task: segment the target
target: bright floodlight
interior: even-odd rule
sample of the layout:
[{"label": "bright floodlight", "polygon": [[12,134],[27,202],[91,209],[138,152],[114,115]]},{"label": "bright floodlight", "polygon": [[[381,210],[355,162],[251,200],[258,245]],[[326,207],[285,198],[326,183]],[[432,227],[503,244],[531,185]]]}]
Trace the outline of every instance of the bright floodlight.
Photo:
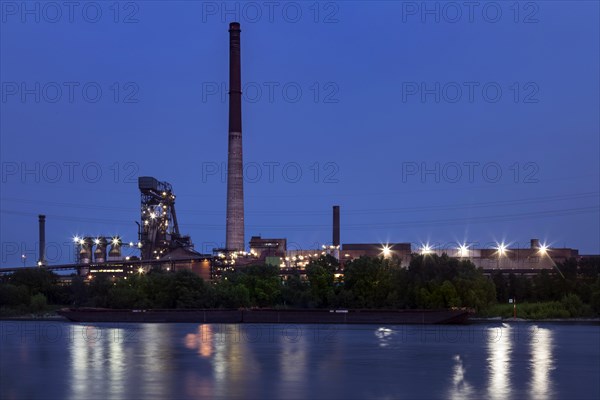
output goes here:
[{"label": "bright floodlight", "polygon": [[429,244],[424,244],[421,250],[422,255],[423,254],[430,254],[432,250]]},{"label": "bright floodlight", "polygon": [[100,242],[100,239],[98,238],[97,237],[94,241],[94,242],[97,246]]},{"label": "bright floodlight", "polygon": [[465,244],[463,244],[459,246],[460,256],[462,257],[466,257],[468,254],[468,246]]},{"label": "bright floodlight", "polygon": [[80,243],[80,239],[81,240],[78,236],[74,236],[73,238],[73,242],[78,243]]},{"label": "bright floodlight", "polygon": [[497,250],[500,255],[503,255],[506,251],[507,247],[503,242],[497,245]]},{"label": "bright floodlight", "polygon": [[391,250],[389,246],[388,245],[384,245],[382,249],[383,256],[387,258],[388,257],[391,255]]},{"label": "bright floodlight", "polygon": [[118,245],[120,242],[118,237],[114,237],[113,239],[112,237],[112,244],[114,245]]},{"label": "bright floodlight", "polygon": [[545,243],[540,246],[539,251],[542,254],[547,254],[548,250],[548,247]]}]

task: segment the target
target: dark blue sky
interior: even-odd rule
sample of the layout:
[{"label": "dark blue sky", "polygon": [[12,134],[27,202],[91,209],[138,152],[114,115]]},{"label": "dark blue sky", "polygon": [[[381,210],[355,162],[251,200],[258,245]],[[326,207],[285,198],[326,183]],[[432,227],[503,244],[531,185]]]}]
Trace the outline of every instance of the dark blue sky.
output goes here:
[{"label": "dark blue sky", "polygon": [[431,13],[418,2],[281,2],[270,11],[268,3],[225,3],[143,1],[126,3],[84,2],[72,10],[31,1],[25,11],[20,2],[1,3],[1,216],[2,266],[18,265],[24,251],[29,265],[36,259],[37,213],[46,213],[50,263],[73,260],[67,243],[72,235],[120,235],[126,240],[137,240],[135,220],[139,219],[138,175],[149,175],[173,183],[182,232],[191,234],[199,252],[224,244],[225,234],[225,163],[227,147],[228,22],[239,20],[242,28],[243,131],[246,168],[246,236],[287,237],[292,247],[310,247],[331,241],[331,205],[342,206],[342,242],[404,242],[442,244],[465,240],[484,247],[499,239],[526,247],[530,238],[539,238],[556,247],[575,247],[582,253],[600,253],[599,202],[599,5],[595,1],[575,2],[482,2],[471,11],[461,2],[426,3]]}]

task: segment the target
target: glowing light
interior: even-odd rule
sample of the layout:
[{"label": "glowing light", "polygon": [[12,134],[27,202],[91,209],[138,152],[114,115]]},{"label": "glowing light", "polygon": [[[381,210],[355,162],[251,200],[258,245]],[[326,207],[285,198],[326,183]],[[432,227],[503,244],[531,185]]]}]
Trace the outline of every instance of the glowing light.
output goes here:
[{"label": "glowing light", "polygon": [[389,257],[391,254],[391,250],[389,246],[388,245],[384,245],[382,249],[382,253],[385,258]]},{"label": "glowing light", "polygon": [[153,211],[151,214],[150,212],[150,217],[151,219],[155,219],[156,217],[156,215]]},{"label": "glowing light", "polygon": [[545,243],[541,245],[539,249],[539,253],[543,255],[547,254],[548,252],[548,247]]},{"label": "glowing light", "polygon": [[468,246],[465,244],[463,244],[459,246],[460,257],[467,257],[468,255]]},{"label": "glowing light", "polygon": [[114,237],[113,239],[112,237],[112,244],[115,245],[119,245],[120,241],[118,237]]},{"label": "glowing light", "polygon": [[99,238],[95,238],[97,239],[94,239],[94,242],[97,246],[100,242],[100,239]]},{"label": "glowing light", "polygon": [[504,255],[507,250],[507,247],[505,243],[503,242],[499,244],[497,244],[497,248],[496,248],[499,255],[500,256]]},{"label": "glowing light", "polygon": [[130,247],[133,247],[134,245],[133,241],[132,243],[131,241],[129,244]]},{"label": "glowing light", "polygon": [[430,245],[429,244],[425,244],[421,249],[421,254],[425,255],[430,254],[432,253],[432,249]]},{"label": "glowing light", "polygon": [[81,238],[77,237],[79,236],[74,236],[73,238],[73,242],[78,243],[80,243]]},{"label": "glowing light", "polygon": [[138,273],[142,274],[144,271],[145,270],[141,267],[138,268]]},{"label": "glowing light", "polygon": [[142,247],[142,243],[140,242],[139,241],[137,245],[139,249],[140,248]]}]

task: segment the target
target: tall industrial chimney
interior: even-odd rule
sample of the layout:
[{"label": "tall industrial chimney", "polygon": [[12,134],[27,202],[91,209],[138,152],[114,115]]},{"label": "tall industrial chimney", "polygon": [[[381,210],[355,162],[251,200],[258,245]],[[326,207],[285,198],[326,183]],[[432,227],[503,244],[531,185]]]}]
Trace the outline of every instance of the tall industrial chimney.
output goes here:
[{"label": "tall industrial chimney", "polygon": [[333,206],[333,235],[332,242],[333,246],[339,246],[340,244],[340,208],[338,205],[334,205],[336,206]]},{"label": "tall industrial chimney", "polygon": [[227,194],[226,246],[228,251],[244,251],[244,210],[243,187],[242,129],[241,116],[241,79],[240,56],[240,23],[232,22],[229,27],[230,39],[230,77],[229,100],[229,128],[228,151]]},{"label": "tall industrial chimney", "polygon": [[41,266],[46,265],[45,254],[46,243],[45,242],[45,220],[46,216],[44,215],[39,215],[39,256],[38,265]]}]

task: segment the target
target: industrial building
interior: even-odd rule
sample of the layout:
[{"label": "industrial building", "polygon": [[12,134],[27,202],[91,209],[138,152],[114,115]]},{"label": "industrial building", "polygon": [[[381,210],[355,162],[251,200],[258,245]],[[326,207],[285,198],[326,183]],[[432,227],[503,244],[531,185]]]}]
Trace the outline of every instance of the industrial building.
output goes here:
[{"label": "industrial building", "polygon": [[[416,246],[410,243],[341,243],[341,229],[340,206],[334,204],[332,212],[332,244],[325,244],[315,249],[287,249],[287,238],[263,238],[259,236],[252,236],[249,242],[250,251],[246,253],[244,215],[244,189],[243,172],[241,66],[240,23],[229,24],[229,110],[226,221],[226,244],[224,249],[214,249],[213,254],[196,253],[191,237],[180,233],[175,206],[176,198],[172,185],[153,177],[143,176],[138,178],[138,187],[140,191],[140,219],[138,223],[138,240],[134,242],[123,242],[121,238],[102,235],[86,235],[74,238],[77,255],[75,264],[47,267],[56,270],[76,269],[80,275],[88,277],[103,274],[118,278],[159,268],[168,271],[189,270],[207,280],[218,279],[224,271],[255,264],[266,264],[280,267],[283,275],[292,269],[303,269],[313,260],[327,254],[339,260],[342,271],[345,264],[359,257],[380,257],[397,259],[402,267],[407,267],[415,254],[448,256],[468,260],[489,272],[497,270],[531,273],[555,268],[556,264],[578,255],[578,251],[570,248],[550,248],[533,238],[529,248],[512,248],[502,243],[493,248],[473,248],[459,244],[450,248],[432,248],[428,245]],[[39,234],[40,250],[38,266],[47,268],[45,256],[45,215],[39,215]],[[123,248],[139,252],[139,256],[122,257]],[[0,272],[9,272],[15,269],[8,268]]]}]

